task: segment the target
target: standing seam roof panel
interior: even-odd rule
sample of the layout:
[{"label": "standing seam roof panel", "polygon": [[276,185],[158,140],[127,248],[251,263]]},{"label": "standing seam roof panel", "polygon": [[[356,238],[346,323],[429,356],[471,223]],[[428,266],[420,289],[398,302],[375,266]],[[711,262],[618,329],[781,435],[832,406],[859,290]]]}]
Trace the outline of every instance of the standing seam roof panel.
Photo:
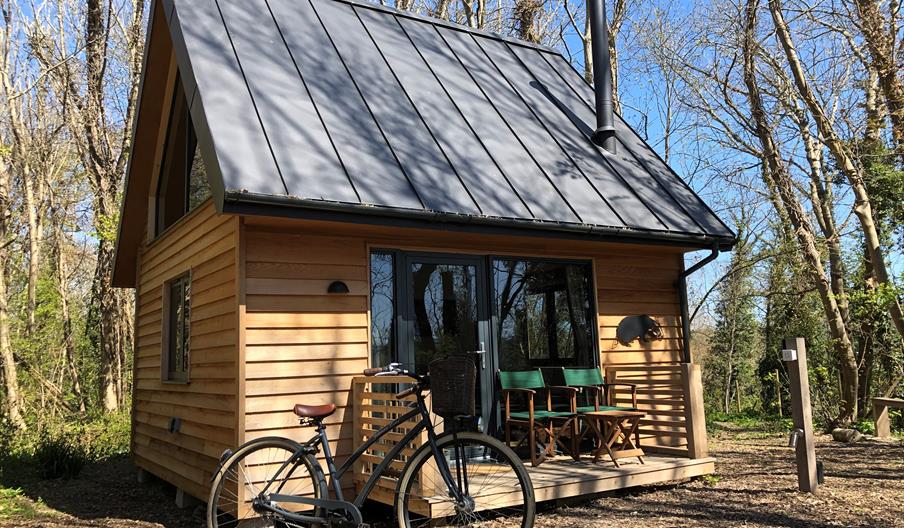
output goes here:
[{"label": "standing seam roof panel", "polygon": [[[544,220],[577,223],[579,218],[545,172],[541,164],[521,138],[507,116],[506,107],[511,102],[502,98],[504,89],[511,90],[490,72],[486,57],[474,45],[470,35],[463,32],[441,27],[434,27],[448,48],[454,59],[450,64],[461,69],[479,94],[456,96],[459,107],[469,112],[469,120],[476,131],[481,134],[492,155],[508,173],[517,190],[527,203],[535,218]],[[468,85],[464,79],[460,85],[466,94]],[[498,97],[495,102],[491,98],[491,94]],[[443,73],[450,75],[452,70],[447,70]]]},{"label": "standing seam roof panel", "polygon": [[[667,189],[663,188],[659,181],[647,173],[637,171],[636,162],[624,156],[624,149],[613,154],[606,152],[592,144],[591,139],[596,116],[559,76],[539,52],[535,50],[519,50],[518,54],[535,77],[543,83],[554,97],[560,100],[562,105],[568,109],[572,121],[586,138],[586,143],[597,152],[590,159],[604,161],[607,166],[597,170],[587,170],[588,174],[594,174],[593,179],[599,180],[609,189],[609,175],[618,177],[619,184],[615,188],[622,193],[625,188],[630,190],[632,199],[610,199],[616,204],[616,210],[637,220],[641,220],[645,216],[643,208],[660,220],[663,227],[675,231],[700,232],[699,227],[672,198]],[[632,174],[632,185],[628,185],[619,175]]]},{"label": "standing seam roof panel", "polygon": [[[283,195],[286,190],[276,166],[267,140],[216,4],[210,1],[174,0],[175,11],[172,16],[179,30],[171,32],[174,36],[174,46],[182,47],[192,73],[187,73],[196,85],[203,112],[203,123],[212,133],[214,148],[224,187],[227,191],[252,189],[256,192]],[[183,38],[181,43],[176,40],[176,34]]]},{"label": "standing seam roof panel", "polygon": [[423,204],[399,164],[354,82],[311,5],[307,0],[269,0],[270,9],[285,41],[289,52],[318,109],[325,128],[331,138],[340,159],[363,203],[385,205],[411,209],[423,209]]},{"label": "standing seam roof panel", "polygon": [[[245,74],[247,82],[279,169],[290,195],[340,202],[359,203],[359,198],[351,184],[307,90],[296,70],[286,67],[293,62],[264,0],[240,2],[218,1],[227,29]],[[303,150],[306,156],[297,156]]]},{"label": "standing seam roof panel", "polygon": [[312,0],[313,4],[345,63],[354,77],[377,121],[426,207],[430,210],[469,214],[480,214],[471,197],[457,177],[427,128],[406,96],[399,94],[403,89],[399,84],[363,25],[350,5],[329,0]]},{"label": "standing seam roof panel", "polygon": [[618,163],[619,159],[596,146],[591,139],[595,115],[589,117],[575,113],[582,105],[575,109],[574,103],[576,98],[569,88],[562,89],[554,72],[551,77],[546,70],[536,67],[537,61],[544,62],[537,50],[508,46],[531,77],[529,93],[548,126],[559,132],[558,136],[564,138],[562,142],[571,157],[594,186],[627,225],[644,229],[671,229],[676,227],[663,220],[661,212],[663,205],[667,207],[658,196],[645,193],[635,185],[629,185],[622,177],[624,167]]},{"label": "standing seam roof panel", "polygon": [[[619,115],[615,117],[616,137],[624,148],[638,161],[643,172],[658,175],[662,182],[670,184],[667,188],[676,198],[681,197],[680,203],[683,208],[688,211],[689,217],[708,233],[723,236],[733,236],[733,233],[687,184],[660,158],[655,153]],[[584,102],[588,108],[593,108],[593,90],[571,65],[559,55],[548,53],[544,55],[559,65],[554,68],[560,76]]]},{"label": "standing seam roof panel", "polygon": [[479,206],[483,214],[500,217],[521,218],[531,215],[478,140],[425,62],[395,16],[387,16],[371,10],[360,10],[359,15],[426,125],[436,139],[455,171]]},{"label": "standing seam roof panel", "polygon": [[[580,150],[583,145],[575,145],[570,137],[563,133],[564,115],[540,94],[536,82],[520,64],[512,53],[507,44],[482,37],[475,37],[475,39],[517,95],[516,96],[532,115],[537,124],[519,131],[526,136],[547,136],[538,142],[537,148],[547,148],[560,150],[559,161],[550,173],[554,182],[584,222],[598,225],[621,226],[626,225],[617,213],[587,178],[585,170],[579,165],[586,153]],[[570,121],[566,126],[571,127]]]},{"label": "standing seam roof panel", "polygon": [[[493,155],[499,151],[492,148],[498,136],[508,136],[508,130],[478,88],[442,37],[438,34],[436,27],[422,24],[404,17],[396,17],[398,22],[431,72],[435,80],[439,83],[461,121],[468,129],[488,160],[511,190],[512,196],[518,200],[526,217],[538,219],[527,203],[523,189],[519,189],[511,169]],[[521,155],[516,158],[522,160],[528,156],[516,142],[510,142],[516,152],[521,149]],[[495,127],[481,127],[482,122],[489,119],[497,122]]]},{"label": "standing seam roof panel", "polygon": [[365,213],[479,224],[486,216],[527,228],[560,224],[558,228],[603,234],[668,238],[695,244],[704,240],[730,244],[735,235],[621,118],[615,120],[619,152],[610,156],[591,142],[594,120],[592,90],[566,60],[553,50],[353,0],[162,0],[174,47],[217,207],[239,212],[243,204],[290,206],[355,214]]}]

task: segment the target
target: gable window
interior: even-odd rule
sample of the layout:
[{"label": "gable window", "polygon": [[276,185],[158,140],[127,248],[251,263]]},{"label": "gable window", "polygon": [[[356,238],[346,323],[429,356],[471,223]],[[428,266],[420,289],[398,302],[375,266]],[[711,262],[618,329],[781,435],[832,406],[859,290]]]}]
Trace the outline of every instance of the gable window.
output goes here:
[{"label": "gable window", "polygon": [[189,110],[189,103],[186,97],[181,78],[177,77],[161,165],[161,171],[156,192],[156,233],[158,235],[208,198],[210,194],[205,165],[203,161]]},{"label": "gable window", "polygon": [[163,381],[188,382],[190,359],[190,315],[191,285],[190,274],[186,273],[167,282],[164,287],[164,305],[162,367]]}]

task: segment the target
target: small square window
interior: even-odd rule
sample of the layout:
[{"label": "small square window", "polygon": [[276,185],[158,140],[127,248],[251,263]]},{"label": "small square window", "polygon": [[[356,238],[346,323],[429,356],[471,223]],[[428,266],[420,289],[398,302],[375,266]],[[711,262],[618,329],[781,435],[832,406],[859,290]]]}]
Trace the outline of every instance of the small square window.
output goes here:
[{"label": "small square window", "polygon": [[187,273],[167,282],[164,287],[163,347],[162,356],[162,377],[163,381],[180,382],[188,382],[190,359],[190,274]]}]

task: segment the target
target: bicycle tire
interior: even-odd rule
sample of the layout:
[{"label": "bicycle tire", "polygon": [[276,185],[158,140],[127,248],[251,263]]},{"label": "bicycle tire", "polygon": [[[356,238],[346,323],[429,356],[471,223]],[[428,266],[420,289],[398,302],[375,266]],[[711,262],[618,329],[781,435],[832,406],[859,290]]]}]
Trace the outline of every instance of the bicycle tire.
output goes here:
[{"label": "bicycle tire", "polygon": [[[490,517],[501,516],[510,517],[513,510],[522,517],[521,528],[529,528],[533,526],[536,510],[534,492],[530,477],[524,465],[514,452],[502,442],[483,433],[462,432],[455,434],[445,433],[437,438],[437,447],[444,452],[450,449],[457,453],[454,449],[456,441],[460,448],[465,447],[473,450],[476,446],[492,450],[492,454],[500,458],[499,462],[511,469],[511,475],[504,473],[504,469],[498,474],[475,472],[474,475],[482,475],[487,485],[496,491],[492,500],[500,500],[498,490],[500,485],[515,485],[515,494],[519,486],[522,496],[519,505],[494,507],[491,502],[480,502],[481,498],[472,496],[475,511],[470,514],[466,512],[458,512],[451,518],[452,526],[470,526]],[[437,522],[420,516],[411,510],[414,487],[425,463],[435,456],[428,443],[418,449],[406,465],[399,480],[396,491],[395,508],[396,518],[400,527],[411,528],[422,525],[433,525]],[[486,451],[474,457],[477,463],[468,462],[472,455],[466,457],[465,468],[470,465],[472,469],[491,466],[484,465],[488,460]],[[441,478],[433,479],[433,486],[446,487]],[[470,495],[480,495],[480,491],[475,492],[472,487]],[[455,479],[455,470],[450,467],[452,471]],[[512,502],[509,496],[506,502]],[[430,499],[436,499],[435,494]]]},{"label": "bicycle tire", "polygon": [[[288,456],[300,449],[301,445],[294,441],[281,437],[264,437],[247,442],[238,448],[220,467],[213,481],[207,507],[207,528],[229,528],[240,525],[253,525],[248,521],[254,518],[236,514],[237,518],[229,519],[230,512],[221,510],[222,500],[229,476],[239,477],[238,469],[243,461],[247,461],[252,455],[259,454],[268,449],[281,450]],[[302,463],[294,467],[289,477],[298,481],[289,489],[282,488],[281,493],[294,494],[298,492],[307,494],[308,488],[303,482],[310,479],[310,491],[315,499],[328,496],[327,485],[320,465],[312,455],[307,454],[302,457]],[[275,472],[283,461],[269,457],[260,457],[265,463],[253,463],[251,467],[262,468],[257,474],[266,475],[268,465]],[[274,526],[278,528],[285,525],[278,519],[260,517],[251,511],[251,514],[261,520],[260,527]],[[246,490],[254,495],[254,477],[247,477],[253,472],[243,469]],[[305,468],[307,476],[297,473],[299,467]],[[268,475],[263,481],[269,480],[273,475]],[[232,500],[238,510],[238,501]],[[283,479],[283,486],[290,481]],[[235,479],[237,490],[239,478]],[[313,514],[320,515],[316,509]],[[238,492],[233,494],[238,498]]]}]

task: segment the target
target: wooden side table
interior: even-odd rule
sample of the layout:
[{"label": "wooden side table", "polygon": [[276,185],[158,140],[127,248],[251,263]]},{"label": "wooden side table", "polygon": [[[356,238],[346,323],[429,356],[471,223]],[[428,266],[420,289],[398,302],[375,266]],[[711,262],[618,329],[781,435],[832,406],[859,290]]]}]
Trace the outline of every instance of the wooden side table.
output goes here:
[{"label": "wooden side table", "polygon": [[646,416],[644,412],[621,410],[608,410],[581,413],[581,418],[585,420],[589,428],[597,438],[599,446],[594,452],[593,462],[597,462],[604,454],[608,454],[616,467],[620,467],[617,458],[637,457],[643,465],[644,452],[634,440],[640,419]]}]

